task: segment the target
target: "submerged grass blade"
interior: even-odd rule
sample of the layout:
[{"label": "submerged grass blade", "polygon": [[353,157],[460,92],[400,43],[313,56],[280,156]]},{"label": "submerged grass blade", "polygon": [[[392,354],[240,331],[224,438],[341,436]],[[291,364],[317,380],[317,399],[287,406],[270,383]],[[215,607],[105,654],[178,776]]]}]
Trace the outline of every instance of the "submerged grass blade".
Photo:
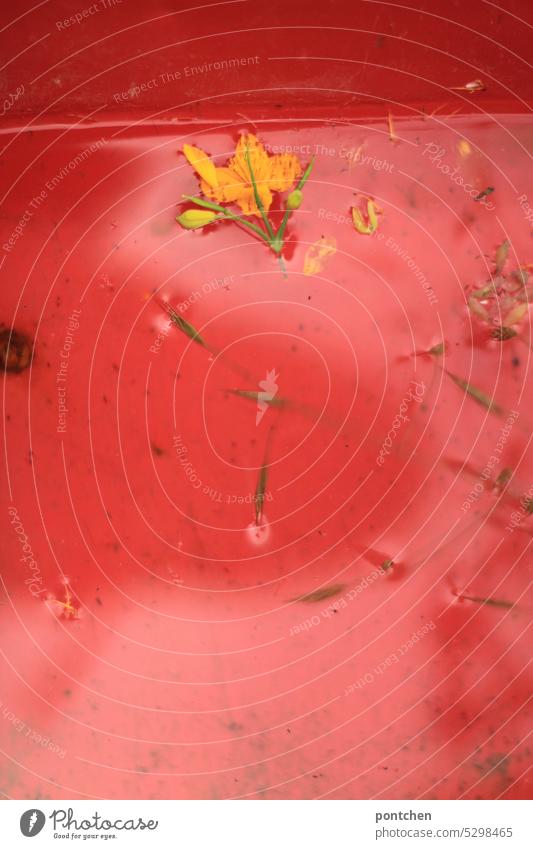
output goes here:
[{"label": "submerged grass blade", "polygon": [[506,467],[500,472],[495,481],[495,485],[501,488],[505,487],[512,477],[513,473],[512,469]]},{"label": "submerged grass blade", "polygon": [[453,381],[459,387],[479,404],[489,411],[496,415],[501,416],[503,415],[503,408],[495,402],[485,393],[467,381],[448,371],[445,372]]},{"label": "submerged grass blade", "polygon": [[263,516],[263,512],[268,475],[268,466],[265,462],[261,468],[255,492],[255,521],[256,525],[259,525]]},{"label": "submerged grass blade", "polygon": [[209,349],[208,345],[200,334],[192,324],[185,319],[169,305],[162,302],[161,303],[173,324],[187,336],[198,344],[207,349]]},{"label": "submerged grass blade", "polygon": [[276,407],[284,407],[290,404],[288,400],[277,396],[269,397],[267,393],[263,392],[237,389],[228,389],[230,393],[239,397],[245,398],[256,402],[261,401]]},{"label": "submerged grass blade", "polygon": [[514,607],[514,603],[505,600],[497,599],[489,597],[487,598],[465,595],[457,596],[462,600],[467,600],[476,603],[484,605],[492,606],[509,609]]},{"label": "submerged grass blade", "polygon": [[532,498],[522,497],[521,502],[523,508],[529,515],[533,515],[533,500]]},{"label": "submerged grass blade", "polygon": [[440,342],[429,349],[427,353],[433,356],[438,357],[445,353],[445,342]]},{"label": "submerged grass blade", "polygon": [[345,584],[340,583],[320,588],[307,594],[291,599],[295,602],[314,603],[318,603],[341,593],[345,587]]}]

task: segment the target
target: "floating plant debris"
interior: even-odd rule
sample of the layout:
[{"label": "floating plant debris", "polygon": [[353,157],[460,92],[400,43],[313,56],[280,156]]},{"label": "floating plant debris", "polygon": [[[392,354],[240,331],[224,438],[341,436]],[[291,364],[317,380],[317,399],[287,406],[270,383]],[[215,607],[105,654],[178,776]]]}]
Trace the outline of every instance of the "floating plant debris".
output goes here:
[{"label": "floating plant debris", "polygon": [[[270,155],[256,136],[252,134],[245,134],[240,137],[234,154],[224,167],[217,167],[205,152],[192,145],[184,144],[183,153],[199,177],[203,198],[186,195],[184,199],[199,206],[200,210],[188,209],[177,216],[178,223],[186,229],[195,229],[224,220],[234,221],[260,238],[279,256],[283,248],[285,231],[290,214],[302,204],[302,189],[311,174],[313,159],[302,174],[302,165],[295,155],[286,153]],[[276,232],[268,216],[273,199],[273,193],[290,192],[285,205],[285,212],[279,228]],[[243,215],[237,214],[221,204],[237,205]],[[263,227],[252,222],[245,216],[253,216],[261,219]]]},{"label": "floating plant debris", "polygon": [[514,306],[505,317],[503,322],[504,326],[509,327],[519,322],[525,315],[528,311],[529,305],[528,303],[519,303]]},{"label": "floating plant debris", "polygon": [[472,290],[471,297],[477,299],[486,299],[495,292],[494,284],[491,283],[478,289]]},{"label": "floating plant debris", "polygon": [[484,407],[489,411],[499,416],[503,415],[503,409],[496,403],[485,393],[467,381],[446,370],[446,374],[453,380],[456,385],[462,389],[479,404]]},{"label": "floating plant debris", "polygon": [[366,203],[366,211],[356,206],[352,207],[352,218],[354,227],[360,234],[367,235],[372,235],[377,229],[379,225],[378,215],[382,214],[382,210],[376,205],[373,199],[365,196],[361,196],[363,208]]},{"label": "floating plant debris", "polygon": [[533,300],[533,289],[529,281],[529,266],[514,269],[508,274],[502,273],[508,260],[510,243],[505,239],[496,250],[494,260],[495,268],[494,277],[470,291],[467,301],[470,312],[489,327],[489,337],[497,341],[504,342],[517,336],[518,332],[515,328],[528,314],[530,300]]},{"label": "floating plant debris", "polygon": [[489,322],[490,318],[489,314],[487,310],[479,301],[476,296],[473,296],[468,299],[468,305],[470,312],[474,315],[478,316],[481,320],[485,322]]},{"label": "floating plant debris", "polygon": [[474,197],[474,201],[479,201],[493,193],[495,191],[494,187],[488,186],[480,192]]},{"label": "floating plant debris", "polygon": [[508,240],[504,240],[498,247],[495,254],[495,261],[496,273],[499,274],[501,273],[506,262],[508,257],[509,252],[510,244]]},{"label": "floating plant debris", "polygon": [[345,584],[339,583],[320,588],[307,594],[292,599],[291,601],[309,603],[318,603],[341,593],[345,587]]},{"label": "floating plant debris", "polygon": [[515,603],[500,599],[496,599],[491,597],[486,598],[461,594],[457,597],[462,600],[465,600],[480,604],[485,605],[509,609],[513,607]]},{"label": "floating plant debris", "polygon": [[517,331],[511,327],[504,326],[500,326],[495,328],[491,332],[491,338],[492,338],[498,341],[506,341],[516,336],[517,335]]},{"label": "floating plant debris", "polygon": [[0,326],[0,367],[5,371],[17,373],[21,372],[29,366],[31,362],[33,353],[33,348],[32,343],[28,336],[16,330]]},{"label": "floating plant debris", "polygon": [[481,80],[477,79],[467,83],[463,86],[455,87],[450,87],[452,91],[466,91],[470,93],[474,93],[484,91],[486,88],[484,84]]},{"label": "floating plant debris", "polygon": [[396,143],[400,140],[395,131],[395,129],[392,115],[389,111],[388,116],[388,120],[389,140],[394,143]]},{"label": "floating plant debris", "polygon": [[61,601],[51,596],[47,601],[57,607],[61,609],[57,612],[67,619],[75,619],[79,618],[79,609],[72,604],[72,597],[68,585],[65,585],[65,601]]}]

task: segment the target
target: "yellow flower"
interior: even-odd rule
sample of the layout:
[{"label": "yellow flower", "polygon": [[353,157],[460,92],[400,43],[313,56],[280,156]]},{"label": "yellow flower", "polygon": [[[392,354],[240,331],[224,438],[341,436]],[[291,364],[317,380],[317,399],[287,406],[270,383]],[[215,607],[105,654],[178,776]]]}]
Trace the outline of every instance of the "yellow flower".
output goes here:
[{"label": "yellow flower", "polygon": [[207,225],[213,222],[218,217],[218,213],[207,209],[190,209],[177,216],[177,220],[184,229],[196,229]]},{"label": "yellow flower", "polygon": [[186,157],[201,179],[201,188],[204,195],[217,203],[236,203],[244,214],[260,216],[261,214],[256,203],[248,159],[254,176],[259,197],[263,205],[265,212],[269,211],[273,199],[272,192],[288,191],[301,174],[301,166],[295,155],[287,154],[269,155],[259,140],[252,133],[240,137],[234,154],[225,167],[217,167],[201,149],[185,143],[183,150]]}]

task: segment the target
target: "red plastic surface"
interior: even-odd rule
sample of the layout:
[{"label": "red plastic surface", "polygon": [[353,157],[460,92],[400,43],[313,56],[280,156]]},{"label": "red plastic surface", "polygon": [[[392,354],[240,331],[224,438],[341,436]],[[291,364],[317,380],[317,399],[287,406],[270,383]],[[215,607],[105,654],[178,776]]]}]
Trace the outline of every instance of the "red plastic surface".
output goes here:
[{"label": "red plastic surface", "polygon": [[[519,197],[527,193],[533,132],[527,104],[531,93],[525,3],[419,4],[417,12],[395,3],[223,3],[177,10],[165,4],[110,3],[67,25],[71,3],[49,2],[11,22],[3,10],[11,60],[1,86],[9,102],[2,119],[1,324],[27,335],[36,348],[31,367],[5,375],[0,636],[0,792],[8,798],[372,798],[522,798],[530,795],[528,680],[532,516],[519,505],[532,483],[530,324],[505,343],[493,341],[466,308],[465,290],[488,279],[496,246],[510,239],[509,269],[533,262],[531,226]],[[296,146],[303,161],[317,155],[301,209],[292,217],[284,255],[288,277],[265,246],[229,222],[192,234],[177,227],[180,196],[198,191],[197,181],[181,153],[184,142],[195,143],[223,162],[243,130],[256,132],[267,144]],[[348,219],[356,193],[374,196],[383,210],[378,235],[358,235]],[[167,325],[158,296],[181,308],[212,351]],[[322,238],[335,239],[336,249],[316,274],[304,274],[306,253]],[[256,391],[273,378],[282,404],[264,409],[230,390]],[[491,206],[482,206],[444,171],[458,169],[477,191],[492,186]],[[503,414],[495,415],[453,381],[451,372],[495,399]],[[268,470],[264,519],[254,527],[254,496],[263,464]],[[475,95],[450,89],[480,78],[487,89]],[[506,467],[514,472],[508,488],[499,490],[493,479]],[[379,452],[403,409],[390,454]],[[444,339],[444,357],[426,354]],[[461,159],[459,141],[467,139],[471,152]],[[208,68],[232,58],[247,64]],[[390,139],[389,111],[398,140]]]}]

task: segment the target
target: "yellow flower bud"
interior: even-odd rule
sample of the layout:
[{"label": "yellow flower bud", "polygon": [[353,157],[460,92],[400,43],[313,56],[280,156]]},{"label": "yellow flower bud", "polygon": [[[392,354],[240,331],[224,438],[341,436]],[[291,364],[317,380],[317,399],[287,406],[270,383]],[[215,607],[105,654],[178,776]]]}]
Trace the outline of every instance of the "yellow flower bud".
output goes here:
[{"label": "yellow flower bud", "polygon": [[218,216],[218,212],[205,209],[190,209],[185,211],[180,215],[176,219],[180,225],[186,229],[195,229],[203,227],[213,222]]},{"label": "yellow flower bud", "polygon": [[301,190],[295,189],[288,195],[287,202],[287,209],[291,210],[295,210],[299,208],[302,202],[303,198],[303,194]]}]

